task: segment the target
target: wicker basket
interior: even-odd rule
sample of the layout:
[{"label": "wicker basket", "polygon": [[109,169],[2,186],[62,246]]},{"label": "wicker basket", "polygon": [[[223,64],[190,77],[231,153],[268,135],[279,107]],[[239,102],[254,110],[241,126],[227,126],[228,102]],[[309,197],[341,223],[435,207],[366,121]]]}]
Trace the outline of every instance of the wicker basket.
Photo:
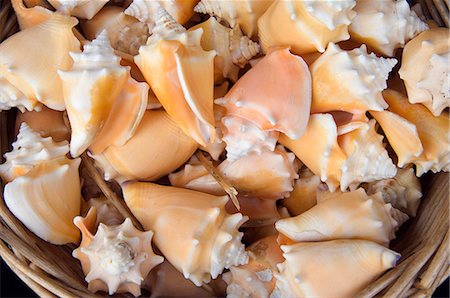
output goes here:
[{"label": "wicker basket", "polygon": [[[417,216],[406,224],[397,235],[397,239],[392,243],[391,248],[401,253],[402,257],[397,267],[387,272],[362,292],[361,297],[383,296],[390,297],[401,297],[412,296],[416,297],[431,296],[435,289],[450,275],[449,262],[449,173],[442,173],[435,175],[426,175],[422,180],[424,196]],[[41,297],[101,297],[88,291],[79,263],[71,255],[74,246],[55,246],[40,239],[26,229],[10,212],[5,205],[2,196],[3,184],[0,193],[0,256],[23,281]],[[440,26],[448,26],[449,0],[419,0],[425,17],[434,19]],[[137,225],[139,224],[124,205],[123,200],[110,190],[88,158],[84,155],[82,164],[94,179],[109,200],[126,216],[131,216]],[[0,0],[0,42],[19,29],[9,0]],[[13,138],[15,111],[0,112],[0,147],[2,155],[9,150]]]}]

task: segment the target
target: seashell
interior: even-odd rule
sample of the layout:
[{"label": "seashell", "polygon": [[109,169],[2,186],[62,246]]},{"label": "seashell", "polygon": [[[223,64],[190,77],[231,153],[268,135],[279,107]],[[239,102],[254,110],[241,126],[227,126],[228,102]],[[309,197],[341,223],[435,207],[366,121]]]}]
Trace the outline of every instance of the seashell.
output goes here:
[{"label": "seashell", "polygon": [[398,209],[407,214],[414,217],[420,204],[420,199],[422,196],[421,187],[419,179],[416,177],[412,168],[406,169],[398,169],[397,174],[394,178],[376,181],[372,182],[367,185],[367,192],[369,195],[379,193],[381,193],[383,199],[386,203],[390,203],[394,208]]},{"label": "seashell", "polygon": [[[200,146],[199,149],[209,153],[213,160],[217,161],[224,151],[226,146],[225,142],[222,140],[223,134],[221,127],[221,120],[224,115],[224,108],[214,104],[215,131],[214,141],[207,144],[207,146]],[[229,83],[225,82],[219,86],[214,88],[214,98],[221,97],[228,91],[228,87]]]},{"label": "seashell", "polygon": [[230,200],[226,203],[225,209],[228,213],[233,214],[239,212],[243,215],[248,217],[249,219],[245,224],[246,227],[255,227],[264,226],[270,224],[274,224],[279,218],[279,214],[277,210],[276,200],[272,200],[260,199],[259,198],[242,195],[238,195],[237,198],[239,202],[240,207],[239,211],[236,207],[234,203]]},{"label": "seashell", "polygon": [[134,17],[140,21],[140,22],[148,24],[150,28],[153,28],[157,20],[157,12],[160,7],[164,8],[177,23],[184,24],[194,15],[194,6],[197,4],[198,0],[185,0],[163,1],[156,1],[138,0],[134,0],[128,7],[125,11],[126,14]]},{"label": "seashell", "polygon": [[24,3],[26,7],[31,8],[35,7],[36,6],[40,6],[44,7],[48,9],[53,9],[53,7],[45,0],[23,0],[23,4]]},{"label": "seashell", "polygon": [[450,51],[449,38],[449,30],[444,28],[433,28],[422,33],[406,44],[403,52],[402,63],[399,73],[405,84],[408,96],[409,103],[422,103],[432,112],[434,116],[439,116],[445,108],[450,107],[450,98],[449,73],[448,68]]},{"label": "seashell", "polygon": [[297,139],[304,133],[308,121],[311,101],[311,78],[308,67],[301,57],[290,54],[288,48],[284,49],[275,49],[269,53],[243,76],[235,84],[223,99],[214,101],[225,107],[228,116],[238,116],[253,122],[263,131],[278,131],[284,133],[293,139]]},{"label": "seashell", "polygon": [[388,89],[383,92],[384,97],[389,106],[390,111],[399,115],[416,126],[419,137],[423,147],[422,155],[414,162],[416,166],[416,175],[419,177],[430,170],[434,173],[441,171],[450,171],[450,142],[448,134],[449,116],[448,112],[443,112],[440,116],[436,117],[425,107],[420,104],[410,104],[407,98],[400,93]]},{"label": "seashell", "polygon": [[63,0],[47,0],[51,5],[59,11],[68,13],[78,18],[85,19],[92,19],[110,0],[98,0],[94,1],[86,0],[69,0],[71,1]]},{"label": "seashell", "polygon": [[410,6],[406,0],[391,0],[382,2],[367,0],[358,0],[355,7],[356,15],[349,26],[349,30],[352,38],[373,48],[378,52],[384,55],[393,57],[397,48],[401,48],[412,38],[421,32],[428,29],[428,25],[420,20],[416,13],[410,9]]},{"label": "seashell", "polygon": [[361,183],[391,178],[396,175],[397,169],[390,158],[382,142],[383,136],[377,133],[375,129],[375,120],[371,119],[367,125],[359,128],[349,133],[339,136],[338,141],[340,146],[347,157],[346,161],[342,165],[342,176],[340,186],[342,192],[349,188],[354,191]]},{"label": "seashell", "polygon": [[182,131],[170,118],[164,110],[146,110],[144,115],[133,137],[126,142],[123,146],[110,146],[101,154],[92,156],[100,165],[105,172],[105,180],[118,179],[136,179],[149,181],[156,180],[170,173],[185,163],[191,157],[198,147],[197,143],[189,137],[185,135]]},{"label": "seashell", "polygon": [[9,110],[15,107],[19,109],[22,113],[26,110],[31,111],[35,110],[37,111],[42,108],[41,104],[35,99],[29,98],[25,96],[22,92],[13,85],[4,77],[0,75],[0,111],[5,110]]},{"label": "seashell", "polygon": [[102,223],[98,226],[98,230],[94,233],[93,225],[96,215],[94,206],[89,212],[86,218],[78,216],[73,220],[82,233],[83,240],[80,246],[72,252],[72,256],[80,260],[84,273],[86,276],[85,280],[89,283],[88,288],[91,292],[106,291],[111,295],[117,292],[122,293],[128,292],[137,297],[141,295],[140,285],[152,268],[163,262],[164,258],[155,254],[152,249],[151,243],[153,232],[149,231],[144,232],[140,231],[134,227],[129,217],[121,225],[108,226]]},{"label": "seashell", "polygon": [[149,88],[147,84],[138,82],[129,77],[118,96],[102,128],[93,141],[88,150],[93,154],[100,154],[107,148],[110,146],[114,146],[118,147],[124,145],[135,133],[142,119],[147,108],[147,103]]},{"label": "seashell", "polygon": [[322,242],[308,242],[291,245],[281,246],[286,261],[278,266],[280,274],[276,274],[277,282],[277,287],[272,297],[353,297],[387,270],[395,266],[401,255],[373,242],[362,240],[336,240]]},{"label": "seashell", "polygon": [[310,170],[305,167],[300,171],[299,175],[299,179],[295,181],[293,191],[289,195],[289,196],[281,201],[283,206],[287,208],[290,214],[296,216],[306,211],[311,208],[317,204],[317,200],[316,196],[318,188],[321,184],[321,181],[319,176],[313,174]]},{"label": "seashell", "polygon": [[380,195],[367,196],[364,189],[360,188],[356,191],[341,194],[320,202],[315,206],[303,213],[297,216],[277,221],[275,226],[278,231],[290,239],[296,242],[300,242],[323,241],[341,239],[362,239],[372,241],[383,245],[388,246],[390,240],[395,239],[395,231],[398,230],[399,226],[408,219],[407,215],[392,207],[391,203],[386,204]]},{"label": "seashell", "polygon": [[332,111],[328,113],[330,113],[333,117],[336,123],[337,127],[338,136],[342,135],[357,129],[363,126],[366,126],[369,120],[367,117],[365,112],[357,113],[350,113],[342,111]]},{"label": "seashell", "polygon": [[297,140],[293,140],[283,134],[280,134],[279,143],[291,150],[315,175],[319,176],[321,180],[327,184],[331,191],[335,191],[341,180],[342,175],[341,168],[347,158],[345,154],[339,146],[337,139],[337,128],[332,116],[329,114],[312,114],[309,119],[308,125],[305,132],[301,138]]},{"label": "seashell", "polygon": [[71,56],[74,60],[74,64],[71,70],[58,72],[63,82],[64,98],[72,130],[70,149],[71,155],[74,157],[81,155],[92,143],[96,135],[98,134],[105,123],[121,91],[127,82],[127,75],[128,69],[119,64],[120,58],[115,55],[112,47],[110,46],[106,31],[104,31],[90,44],[85,45],[83,53],[70,52]]},{"label": "seashell", "polygon": [[[157,21],[153,33],[148,40],[147,45],[141,47],[135,61],[154,93],[168,113],[187,135],[191,137],[201,145],[205,146],[212,141],[215,134],[214,129],[213,96],[214,85],[213,78],[213,60],[215,55],[214,51],[205,52],[200,45],[202,30],[188,31],[173,20],[164,8],[158,8]],[[202,69],[202,72],[193,72],[194,69]]]},{"label": "seashell", "polygon": [[[75,18],[68,17],[57,14],[53,14],[48,20],[37,25],[19,32],[10,37],[0,44],[0,75],[4,77],[8,81],[28,98],[33,101],[38,101],[55,110],[64,110],[65,108],[62,87],[62,82],[57,73],[57,70],[68,70],[73,64],[68,51],[79,52],[80,44],[71,29],[78,23]],[[32,47],[33,51],[22,51],[17,49],[31,49]]]},{"label": "seashell", "polygon": [[103,30],[107,30],[110,41],[113,48],[120,51],[134,56],[137,55],[140,47],[145,44],[149,36],[149,30],[148,25],[140,22],[134,18],[125,14],[122,7],[108,6],[104,8],[90,20],[81,22],[81,26],[86,37],[91,40],[95,39]]},{"label": "seashell", "polygon": [[423,151],[423,147],[417,131],[416,126],[402,117],[396,114],[386,110],[387,111],[370,111],[371,114],[381,126],[386,137],[388,139],[389,143],[394,150],[398,158],[398,166],[402,167],[417,160],[421,155]]},{"label": "seashell", "polygon": [[182,293],[186,297],[214,297],[206,290],[193,284],[190,280],[184,278],[184,276],[174,267],[167,261],[164,262],[152,269],[144,282],[144,287],[148,288],[151,294],[149,298],[164,297],[175,297]]},{"label": "seashell", "polygon": [[243,234],[237,229],[248,219],[239,213],[231,215],[227,213],[224,208],[229,198],[225,196],[219,197],[195,191],[168,186],[162,186],[150,183],[134,182],[128,182],[122,185],[125,201],[130,209],[145,228],[155,231],[154,242],[170,263],[188,279],[198,286],[208,282],[218,276],[225,269],[247,263],[248,259],[244,246],[241,242]]},{"label": "seashell", "polygon": [[256,37],[258,32],[257,21],[269,7],[272,4],[273,0],[242,0],[223,1],[217,0],[202,0],[193,8],[196,13],[208,14],[224,20],[233,28],[239,26],[248,37]]},{"label": "seashell", "polygon": [[19,24],[20,29],[23,30],[27,28],[32,27],[43,22],[47,21],[53,13],[53,12],[45,7],[39,5],[31,6],[25,5],[24,0],[11,0],[11,4],[13,8]]},{"label": "seashell", "polygon": [[[246,243],[254,243],[264,238],[271,236],[278,236],[279,234],[275,227],[274,222],[271,222],[267,225],[251,226],[247,227],[247,226],[243,229],[244,233],[243,241]],[[278,207],[278,215],[277,219],[283,218],[290,217],[290,215],[285,207]]]},{"label": "seashell", "polygon": [[112,226],[119,225],[125,220],[121,214],[113,205],[109,200],[102,196],[103,197],[92,198],[87,201],[88,209],[95,208],[96,212],[96,216],[94,228],[88,229],[92,231],[96,231],[100,223],[102,223],[108,226]]},{"label": "seashell", "polygon": [[259,45],[251,40],[246,36],[242,36],[242,32],[238,26],[233,29],[230,29],[220,24],[214,17],[210,17],[209,19],[189,29],[189,31],[195,30],[201,28],[203,29],[203,34],[201,40],[201,45],[204,50],[208,51],[215,50],[217,54],[214,59],[214,79],[215,83],[221,83],[225,78],[229,78],[231,81],[236,82],[238,78],[238,71],[245,66],[253,57],[259,53]]},{"label": "seashell", "polygon": [[386,81],[389,73],[396,64],[397,60],[393,58],[389,59],[378,57],[373,53],[368,54],[365,45],[351,51],[346,51],[342,50],[336,45],[332,43],[328,45],[327,49],[314,63],[310,68],[313,82],[313,98],[311,108],[311,113],[316,113],[334,111],[344,111],[356,114],[370,110],[381,111],[388,107],[380,92],[387,87]]},{"label": "seashell", "polygon": [[267,52],[270,47],[281,46],[286,47],[290,47],[295,54],[303,54],[315,52],[324,52],[329,42],[335,43],[340,41],[349,39],[348,27],[356,13],[352,10],[356,3],[356,0],[335,1],[331,0],[311,1],[290,1],[275,1],[266,11],[258,21],[258,27],[260,42],[263,51]]},{"label": "seashell", "polygon": [[52,110],[42,106],[42,110],[38,111],[33,111],[21,113],[17,114],[15,125],[15,135],[17,135],[20,127],[22,123],[26,123],[31,129],[39,133],[43,137],[51,137],[54,141],[59,142],[66,140],[67,142],[70,138],[70,133],[68,128],[65,124],[64,116],[63,112]]},{"label": "seashell", "polygon": [[0,166],[0,176],[6,185],[4,189],[5,203],[10,211],[33,233],[44,240],[58,245],[78,242],[79,234],[72,222],[73,217],[79,214],[81,202],[80,183],[78,171],[81,159],[72,160],[65,157],[69,150],[67,142],[56,143],[50,138],[43,138],[25,123],[22,123],[17,141],[13,143],[13,151],[5,154],[6,162]]},{"label": "seashell", "polygon": [[226,143],[227,159],[233,161],[244,157],[252,153],[259,155],[264,151],[274,151],[276,146],[279,135],[279,132],[275,131],[265,131],[260,129],[255,123],[238,116],[225,116],[221,118],[221,130],[223,134],[222,140]]},{"label": "seashell", "polygon": [[269,236],[254,243],[247,248],[249,255],[249,262],[248,264],[236,267],[231,267],[229,272],[223,274],[224,280],[228,283],[227,292],[227,297],[245,297],[264,298],[269,297],[271,292],[274,290],[276,281],[274,275],[275,272],[279,272],[276,265],[284,261],[281,250],[275,236]]}]

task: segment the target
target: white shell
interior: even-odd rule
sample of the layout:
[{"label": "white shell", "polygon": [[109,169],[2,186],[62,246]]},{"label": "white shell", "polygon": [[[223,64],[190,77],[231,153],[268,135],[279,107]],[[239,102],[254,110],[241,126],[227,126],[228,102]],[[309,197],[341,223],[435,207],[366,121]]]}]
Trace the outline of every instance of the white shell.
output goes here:
[{"label": "white shell", "polygon": [[421,32],[428,29],[428,25],[420,20],[414,11],[411,10],[407,0],[390,0],[384,1],[362,0],[358,0],[355,9],[357,13],[349,28],[352,38],[365,43],[385,55],[389,56],[393,56],[396,49],[404,46],[408,41]]},{"label": "white shell", "polygon": [[38,111],[41,109],[41,104],[37,101],[33,99],[26,97],[22,92],[7,81],[6,78],[0,75],[0,111],[4,110],[8,110],[14,107],[18,108],[22,113],[26,110],[31,111],[33,110]]},{"label": "white shell", "polygon": [[95,16],[95,14],[101,10],[110,0],[97,0],[93,1],[89,0],[48,0],[49,3],[59,11],[66,12],[70,14],[79,18],[86,19],[90,19]]}]

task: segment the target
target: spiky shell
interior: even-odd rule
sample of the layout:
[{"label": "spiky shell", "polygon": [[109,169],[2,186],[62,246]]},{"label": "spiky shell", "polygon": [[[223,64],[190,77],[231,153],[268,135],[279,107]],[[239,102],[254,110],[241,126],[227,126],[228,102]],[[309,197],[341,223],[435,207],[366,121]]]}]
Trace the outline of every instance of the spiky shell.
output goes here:
[{"label": "spiky shell", "polygon": [[13,143],[13,151],[5,154],[6,162],[0,166],[0,172],[2,179],[6,184],[4,192],[5,202],[10,211],[31,231],[39,237],[54,244],[78,243],[79,234],[72,222],[73,217],[79,214],[81,201],[80,182],[78,171],[80,159],[71,160],[65,157],[69,150],[67,142],[55,143],[50,137],[44,138],[29,128],[27,124],[23,123],[20,130],[17,141]]},{"label": "spiky shell", "polygon": [[349,27],[349,30],[352,38],[368,45],[380,53],[391,57],[394,56],[395,50],[404,46],[408,41],[421,32],[428,29],[428,25],[420,20],[414,11],[410,9],[409,3],[405,0],[391,0],[382,2],[367,0],[358,0],[355,7],[356,15]]},{"label": "spiky shell", "polygon": [[422,196],[421,187],[419,179],[416,177],[412,168],[406,169],[398,169],[397,174],[394,178],[376,181],[368,184],[366,188],[369,195],[373,194],[380,193],[383,199],[386,203],[390,203],[394,207],[406,213],[410,216],[415,216],[420,203],[420,199]]},{"label": "spiky shell", "polygon": [[340,41],[349,39],[348,26],[356,14],[352,9],[356,4],[355,0],[335,1],[331,0],[311,1],[300,1],[290,0],[288,1],[275,1],[267,10],[258,21],[258,28],[261,46],[264,52],[267,52],[270,47],[291,47],[292,51],[297,54],[304,54],[318,51],[324,52],[328,43],[332,42],[336,43]]},{"label": "spiky shell", "polygon": [[120,58],[115,55],[114,51],[109,42],[106,31],[104,31],[90,44],[85,45],[82,53],[71,52],[74,64],[71,70],[58,72],[63,82],[64,98],[72,130],[70,152],[73,157],[79,156],[92,144],[93,140],[105,123],[117,97],[127,81],[128,68],[120,66]]},{"label": "spiky shell", "polygon": [[[0,75],[32,101],[38,101],[53,109],[64,111],[65,107],[62,86],[62,82],[57,73],[57,70],[66,70],[71,68],[72,62],[69,51],[76,52],[80,52],[80,44],[78,40],[74,35],[72,29],[77,23],[77,19],[57,14],[53,14],[48,20],[37,25],[21,31],[5,40],[0,46]],[[31,47],[34,51],[28,51]]]},{"label": "spiky shell", "polygon": [[259,45],[251,40],[246,36],[242,36],[242,32],[238,26],[233,29],[230,29],[220,24],[214,17],[210,17],[208,20],[195,26],[190,28],[189,31],[195,30],[199,28],[203,28],[203,34],[201,40],[201,46],[205,51],[215,50],[217,54],[214,59],[214,79],[215,83],[220,83],[226,78],[231,79],[234,83],[237,79],[239,70],[245,66],[249,60],[259,53]]},{"label": "spiky shell", "polygon": [[230,272],[224,273],[224,280],[228,283],[227,292],[228,297],[247,297],[262,298],[269,297],[271,292],[274,290],[276,281],[274,273],[278,273],[277,264],[282,263],[284,260],[280,247],[276,240],[277,236],[275,235],[258,240],[246,249],[249,254],[249,263],[245,265],[230,268]]},{"label": "spiky shell", "polygon": [[90,20],[81,22],[81,26],[86,37],[91,40],[96,38],[103,30],[107,30],[109,38],[111,42],[111,46],[115,49],[134,56],[138,54],[139,47],[145,44],[149,36],[149,30],[148,25],[140,22],[134,18],[125,14],[123,8],[114,6],[107,6],[101,10],[98,14]]},{"label": "spiky shell", "polygon": [[197,143],[189,137],[185,135],[182,131],[170,118],[164,110],[146,110],[144,115],[134,135],[122,146],[110,146],[101,154],[91,156],[98,162],[100,166],[105,172],[105,180],[115,179],[124,180],[134,179],[152,181],[170,173],[183,164],[191,157],[198,147]]},{"label": "spiky shell", "polygon": [[70,133],[69,129],[65,124],[65,116],[63,112],[52,110],[44,107],[39,111],[28,111],[23,113],[19,113],[16,117],[15,128],[15,134],[16,136],[19,132],[21,124],[24,122],[33,130],[39,133],[42,137],[51,137],[54,141],[59,142],[66,140],[67,142],[70,138]]},{"label": "spiky shell", "polygon": [[288,210],[291,215],[294,216],[298,215],[306,211],[311,208],[317,204],[317,193],[318,187],[322,184],[319,176],[313,174],[310,170],[305,167],[299,172],[299,179],[295,181],[293,190],[288,197],[283,200],[282,201],[283,206],[287,207]]},{"label": "spiky shell", "polygon": [[313,96],[311,110],[314,113],[334,111],[338,110],[357,114],[369,110],[381,111],[388,107],[383,98],[381,93],[387,86],[386,82],[389,73],[398,61],[395,59],[388,59],[375,56],[375,53],[368,54],[365,45],[351,51],[345,51],[340,49],[337,45],[330,43],[325,52],[313,64],[310,68],[313,82]]},{"label": "spiky shell", "polygon": [[361,188],[355,191],[341,194],[320,202],[315,206],[298,216],[279,220],[275,225],[278,231],[292,240],[296,242],[324,241],[328,240],[345,239],[363,239],[371,241],[387,246],[390,240],[395,239],[395,232],[403,222],[407,220],[408,216],[393,208],[391,204],[386,204],[381,197],[381,195],[367,196],[365,190]]},{"label": "spiky shell", "polygon": [[408,95],[408,99],[410,103],[422,103],[432,112],[434,116],[439,116],[445,108],[450,106],[450,98],[449,73],[448,68],[450,47],[449,42],[449,30],[444,28],[433,28],[420,34],[408,43],[405,47],[402,58],[402,64],[399,73],[405,84]]},{"label": "spiky shell", "polygon": [[416,175],[420,176],[430,170],[435,173],[443,170],[450,171],[450,141],[448,133],[448,129],[450,121],[448,112],[443,112],[440,116],[436,117],[424,106],[420,104],[410,104],[405,96],[398,92],[388,89],[383,92],[384,97],[389,106],[389,110],[404,118],[416,126],[419,137],[423,147],[422,155],[414,162],[416,165]]},{"label": "spiky shell", "polygon": [[229,198],[226,196],[218,197],[190,190],[167,186],[162,186],[150,183],[128,182],[122,185],[125,201],[132,212],[146,229],[153,230],[155,243],[170,263],[186,277],[199,286],[217,277],[226,268],[247,263],[248,259],[244,246],[241,242],[242,234],[237,229],[248,219],[239,213],[231,215],[225,212],[224,207]]},{"label": "spiky shell", "polygon": [[210,0],[202,0],[195,6],[194,11],[198,13],[208,14],[224,20],[233,28],[237,26],[240,26],[245,34],[249,37],[256,37],[258,28],[257,23],[258,20],[269,7],[272,4],[273,0],[260,0],[256,1],[250,0],[234,0],[230,1]]},{"label": "spiky shell", "polygon": [[280,135],[279,142],[294,153],[314,174],[320,177],[321,181],[325,182],[333,192],[339,185],[342,175],[341,169],[343,164],[347,157],[339,146],[337,139],[337,128],[333,118],[330,114],[312,114],[309,119],[308,125],[305,132],[301,138],[297,140],[293,140],[283,134]]},{"label": "spiky shell", "polygon": [[271,297],[353,297],[388,269],[394,267],[400,255],[378,244],[364,240],[334,240],[336,241],[313,242],[298,243],[293,245],[281,246],[286,261],[278,265],[280,274],[276,274],[277,282],[277,288]]},{"label": "spiky shell", "polygon": [[347,157],[346,161],[342,164],[342,176],[340,186],[341,190],[344,191],[348,188],[352,190],[356,189],[360,183],[392,178],[396,175],[397,169],[390,158],[382,142],[383,136],[377,133],[375,129],[375,120],[371,119],[368,124],[344,135],[338,137],[339,144]]},{"label": "spiky shell", "polygon": [[44,7],[38,5],[30,8],[25,5],[24,0],[11,0],[11,3],[18,21],[20,29],[23,30],[30,27],[34,26],[45,21],[49,19],[53,12]]},{"label": "spiky shell", "polygon": [[94,1],[86,0],[48,0],[49,3],[59,11],[68,13],[79,18],[86,19],[90,19],[94,17],[106,4],[110,0],[98,0]]},{"label": "spiky shell", "polygon": [[418,134],[416,126],[402,117],[389,111],[370,111],[371,114],[380,125],[390,144],[394,150],[398,158],[398,166],[402,167],[417,160],[424,150]]},{"label": "spiky shell", "polygon": [[137,297],[141,295],[140,285],[152,268],[163,262],[164,258],[154,254],[151,244],[153,233],[152,231],[141,232],[134,227],[130,219],[126,218],[124,222],[120,225],[108,226],[102,223],[98,226],[98,230],[95,233],[93,222],[95,222],[96,212],[91,212],[92,208],[85,219],[79,216],[74,219],[74,222],[82,232],[83,240],[80,246],[72,252],[74,257],[80,260],[84,272],[86,276],[85,280],[89,283],[88,288],[91,292],[106,291],[111,295],[117,292],[121,293],[128,292]]},{"label": "spiky shell", "polygon": [[239,116],[255,123],[261,130],[282,132],[294,139],[298,139],[304,132],[308,121],[311,102],[311,76],[308,67],[301,57],[292,55],[287,48],[278,48],[271,51],[243,76],[235,84],[223,99],[214,101],[225,107],[228,115]]},{"label": "spiky shell", "polygon": [[[217,105],[214,105],[215,130],[215,135],[213,143],[208,143],[207,146],[200,146],[200,149],[209,153],[213,160],[218,160],[219,158],[225,150],[226,144],[223,140],[223,134],[221,126],[221,121],[224,113],[223,108]],[[227,92],[228,88],[228,82],[224,82],[223,84],[215,88],[214,93],[215,98],[224,96],[223,95]]]},{"label": "spiky shell", "polygon": [[0,111],[5,110],[9,110],[15,107],[19,109],[22,113],[26,110],[30,111],[35,110],[40,110],[42,107],[40,103],[36,99],[32,99],[28,98],[18,89],[13,85],[6,80],[6,78],[0,75]]},{"label": "spiky shell", "polygon": [[[212,141],[215,135],[213,105],[213,98],[214,84],[213,79],[215,51],[206,52],[201,48],[200,41],[203,30],[188,31],[174,20],[163,8],[158,8],[157,19],[153,33],[148,40],[147,45],[140,48],[139,55],[135,57],[135,61],[154,93],[168,113],[186,134],[190,136],[201,145],[205,146]],[[193,69],[202,69],[202,72],[194,72]]]}]

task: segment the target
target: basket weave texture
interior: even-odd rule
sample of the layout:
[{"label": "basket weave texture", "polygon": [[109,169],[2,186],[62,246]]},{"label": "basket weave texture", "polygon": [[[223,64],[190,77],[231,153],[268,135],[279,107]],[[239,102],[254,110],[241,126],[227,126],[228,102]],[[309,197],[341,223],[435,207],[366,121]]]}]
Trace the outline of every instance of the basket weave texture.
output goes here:
[{"label": "basket weave texture", "polygon": [[[402,257],[397,266],[386,273],[360,293],[360,297],[382,296],[387,297],[430,297],[436,288],[450,275],[449,266],[449,173],[440,173],[436,175],[426,175],[421,179],[424,195],[417,216],[408,222],[397,235],[397,239],[391,244],[391,249],[401,253]],[[79,262],[70,255],[75,246],[56,246],[43,241],[30,232],[16,219],[6,207],[2,195],[4,186],[2,183],[0,194],[0,256],[23,281],[41,297],[102,297],[88,291]],[[138,222],[130,213],[119,196],[110,189],[87,156],[82,156],[82,165],[92,177],[104,194],[124,216],[131,217],[138,227]],[[449,26],[449,0],[418,0],[425,17],[432,19],[440,26]],[[15,111],[2,111],[0,115],[0,147],[2,155],[10,150],[14,135]],[[0,42],[19,30],[16,19],[9,0],[0,0]]]}]

